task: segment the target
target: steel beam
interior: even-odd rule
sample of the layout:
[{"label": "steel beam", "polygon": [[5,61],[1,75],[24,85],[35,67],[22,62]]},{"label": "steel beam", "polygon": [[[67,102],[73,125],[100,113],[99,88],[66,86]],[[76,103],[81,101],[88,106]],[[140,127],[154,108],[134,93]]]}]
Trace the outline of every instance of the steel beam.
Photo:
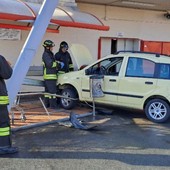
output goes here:
[{"label": "steel beam", "polygon": [[13,69],[13,74],[11,78],[7,81],[7,87],[10,100],[10,102],[9,109],[10,109],[14,102],[18,92],[20,92],[19,91],[30,66],[33,59],[40,44],[48,26],[48,24],[49,24],[55,9],[58,5],[58,1],[60,0],[44,0],[44,1],[37,16],[33,26],[23,47],[17,60]]}]

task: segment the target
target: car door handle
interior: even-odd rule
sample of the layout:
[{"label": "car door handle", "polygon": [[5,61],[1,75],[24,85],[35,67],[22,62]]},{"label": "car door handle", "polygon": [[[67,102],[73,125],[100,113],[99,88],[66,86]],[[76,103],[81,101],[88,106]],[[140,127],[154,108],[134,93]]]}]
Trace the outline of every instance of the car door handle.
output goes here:
[{"label": "car door handle", "polygon": [[145,84],[152,85],[154,83],[152,82],[145,82]]},{"label": "car door handle", "polygon": [[108,81],[115,82],[116,82],[116,79],[111,79]]}]

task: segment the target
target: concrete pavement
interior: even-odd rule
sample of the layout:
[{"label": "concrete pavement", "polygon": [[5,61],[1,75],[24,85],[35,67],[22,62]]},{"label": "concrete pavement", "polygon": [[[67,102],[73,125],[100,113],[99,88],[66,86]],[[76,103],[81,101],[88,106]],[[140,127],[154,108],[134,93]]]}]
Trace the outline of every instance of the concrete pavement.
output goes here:
[{"label": "concrete pavement", "polygon": [[[91,131],[86,131],[60,126],[57,123],[46,126],[15,132],[13,136],[13,141],[14,145],[19,147],[20,151],[18,154],[12,155],[0,156],[0,162],[1,170],[28,170],[95,170],[162,170],[166,169],[169,170],[170,166],[170,122],[163,124],[156,124],[147,120],[144,114],[140,112],[115,109],[111,115],[97,115],[95,119],[100,119],[108,117],[112,119]],[[88,121],[93,118],[91,116],[83,118],[84,121]]]}]

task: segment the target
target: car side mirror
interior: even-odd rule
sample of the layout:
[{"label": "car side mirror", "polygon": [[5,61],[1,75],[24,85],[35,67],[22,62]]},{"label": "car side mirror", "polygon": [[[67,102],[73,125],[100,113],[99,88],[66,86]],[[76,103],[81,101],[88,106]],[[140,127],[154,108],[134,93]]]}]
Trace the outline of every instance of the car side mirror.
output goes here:
[{"label": "car side mirror", "polygon": [[90,75],[90,70],[88,69],[85,70],[85,75]]}]

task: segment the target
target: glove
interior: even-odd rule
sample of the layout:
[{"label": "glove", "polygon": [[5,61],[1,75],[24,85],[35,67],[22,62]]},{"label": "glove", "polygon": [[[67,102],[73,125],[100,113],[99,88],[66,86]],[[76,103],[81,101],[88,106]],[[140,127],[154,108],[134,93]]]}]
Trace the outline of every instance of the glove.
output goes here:
[{"label": "glove", "polygon": [[64,63],[62,62],[60,62],[61,69],[64,67]]}]

